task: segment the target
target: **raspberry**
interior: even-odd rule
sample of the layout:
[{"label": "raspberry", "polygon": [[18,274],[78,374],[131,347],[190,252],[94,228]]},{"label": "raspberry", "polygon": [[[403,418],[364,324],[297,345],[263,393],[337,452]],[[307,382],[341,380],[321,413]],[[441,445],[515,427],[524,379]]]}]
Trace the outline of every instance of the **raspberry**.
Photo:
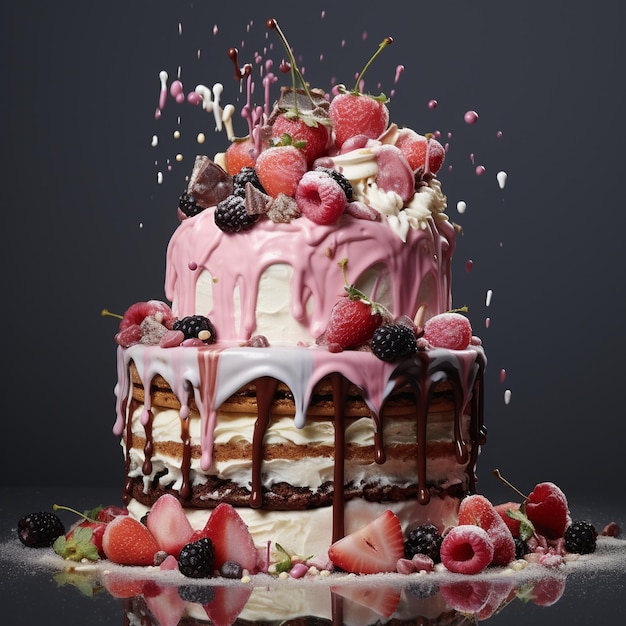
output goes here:
[{"label": "raspberry", "polygon": [[241,169],[238,173],[233,176],[233,193],[238,196],[245,197],[245,191],[246,183],[250,183],[257,189],[263,193],[266,193],[258,178],[255,168],[247,166]]},{"label": "raspberry", "polygon": [[528,518],[532,523],[537,533],[551,540],[559,539],[563,537],[566,529],[571,521],[566,496],[558,486],[550,482],[544,482],[536,485],[525,503],[525,511]]},{"label": "raspberry", "polygon": [[424,337],[429,344],[437,348],[444,348],[452,350],[462,350],[468,347],[471,341],[472,335],[472,329],[468,318],[461,314],[452,312],[437,315],[429,319],[424,326]]},{"label": "raspberry", "polygon": [[417,349],[417,343],[415,333],[411,328],[403,324],[387,323],[377,328],[374,332],[371,343],[371,349],[375,356],[384,361],[393,362],[406,358],[416,353]]},{"label": "raspberry", "polygon": [[340,185],[344,192],[346,196],[347,201],[351,202],[353,198],[353,189],[352,185],[348,179],[342,174],[334,169],[320,166],[316,167],[316,171],[324,172],[329,175]]},{"label": "raspberry", "polygon": [[259,180],[268,194],[275,198],[281,193],[294,197],[299,181],[307,170],[307,162],[304,153],[294,146],[278,146],[269,148],[261,153],[256,160],[256,169]]},{"label": "raspberry", "polygon": [[436,526],[429,524],[416,527],[408,532],[404,545],[405,554],[405,558],[411,559],[417,554],[422,554],[431,558],[434,563],[440,563],[440,551],[442,538]]},{"label": "raspberry", "polygon": [[231,195],[217,205],[214,216],[216,225],[223,231],[227,233],[231,233],[249,230],[258,219],[258,215],[251,216],[247,213],[246,208],[245,201],[242,197],[235,195]]},{"label": "raspberry", "polygon": [[18,522],[17,530],[19,540],[26,546],[35,548],[48,547],[60,536],[65,534],[65,529],[59,517],[53,513],[47,512],[36,512],[21,518]]},{"label": "raspberry", "polygon": [[346,196],[342,187],[327,173],[320,171],[308,171],[303,175],[298,184],[295,194],[296,202],[301,213],[317,224],[328,225],[335,223],[343,212],[346,205]]},{"label": "raspberry", "polygon": [[202,538],[197,541],[185,545],[181,550],[178,559],[178,566],[181,573],[186,576],[192,578],[207,578],[213,576],[215,556],[213,542],[208,538]]},{"label": "raspberry", "polygon": [[194,197],[186,191],[180,195],[179,200],[178,207],[182,213],[188,217],[192,217],[205,210],[197,204]]},{"label": "raspberry", "polygon": [[212,323],[207,317],[200,315],[188,316],[174,322],[173,326],[173,330],[177,330],[183,332],[185,339],[197,338],[209,344],[215,342],[216,338],[216,334],[215,329]]},{"label": "raspberry", "polygon": [[594,552],[596,548],[596,541],[598,534],[595,528],[591,523],[584,521],[575,521],[566,529],[564,537],[565,541],[565,548],[568,552],[580,554],[589,554]]},{"label": "raspberry", "polygon": [[480,572],[491,563],[494,552],[493,544],[486,531],[475,525],[460,525],[450,529],[443,539],[440,550],[441,560],[443,564],[450,572],[464,574],[476,574]]}]

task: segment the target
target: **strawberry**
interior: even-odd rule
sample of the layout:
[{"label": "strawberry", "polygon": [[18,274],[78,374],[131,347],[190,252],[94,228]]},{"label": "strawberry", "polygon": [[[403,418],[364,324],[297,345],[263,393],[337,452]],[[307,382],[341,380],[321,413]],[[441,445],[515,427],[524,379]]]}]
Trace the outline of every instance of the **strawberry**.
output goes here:
[{"label": "strawberry", "polygon": [[281,193],[294,197],[299,181],[307,170],[307,163],[305,154],[293,145],[286,145],[269,148],[259,155],[256,162],[256,170],[259,181],[267,193],[275,198]]},{"label": "strawberry", "polygon": [[441,546],[440,553],[442,563],[450,572],[462,574],[476,574],[480,572],[492,562],[494,554],[494,545],[487,531],[479,526],[471,524],[459,524],[458,526],[452,527],[444,537]]},{"label": "strawberry", "polygon": [[335,145],[340,148],[349,139],[358,135],[363,135],[369,138],[376,139],[386,130],[389,122],[389,111],[384,101],[365,95],[352,92],[338,94],[332,99],[329,109],[329,115],[333,123]]},{"label": "strawberry", "polygon": [[475,494],[467,497],[462,500],[459,507],[458,525],[472,524],[480,527],[486,531],[492,541],[494,550],[491,564],[503,567],[515,559],[515,544],[511,532],[490,501],[482,495]]},{"label": "strawberry", "polygon": [[520,521],[510,516],[506,511],[517,512],[520,510],[521,504],[517,502],[508,502],[504,503],[500,503],[494,507],[496,511],[500,516],[508,527],[514,537],[520,537]]},{"label": "strawberry", "polygon": [[560,599],[564,592],[566,583],[566,577],[561,575],[547,575],[540,579],[531,582],[527,585],[517,592],[517,597],[523,601],[531,601],[536,605],[545,607],[553,605]]},{"label": "strawberry", "polygon": [[404,556],[404,542],[402,530],[398,517],[391,511],[387,511],[362,528],[344,537],[331,545],[329,549],[328,556],[335,566],[347,572],[366,574],[389,572],[396,572],[396,562]]},{"label": "strawberry", "polygon": [[96,520],[102,522],[107,523],[111,521],[115,518],[121,515],[128,515],[129,513],[127,507],[121,507],[114,505],[110,505],[100,509],[97,513]]},{"label": "strawberry", "polygon": [[[332,593],[340,596],[359,606],[367,608],[378,616],[389,619],[397,609],[400,601],[401,595],[400,589],[387,585],[374,583],[370,585],[357,585],[359,586],[345,585],[331,587]],[[343,609],[344,623],[372,623],[376,620],[371,620],[366,618],[356,619],[356,616],[351,614],[349,605],[344,604]]]},{"label": "strawberry", "polygon": [[306,117],[302,116],[297,117],[291,114],[281,114],[276,117],[272,127],[272,137],[280,141],[284,136],[288,136],[291,142],[298,147],[302,144],[301,148],[306,158],[307,164],[310,167],[316,159],[324,155],[326,152],[330,137],[329,127],[322,123],[311,116]]},{"label": "strawberry", "polygon": [[160,549],[156,540],[147,528],[140,522],[129,516],[120,516],[107,524],[103,537],[103,549],[107,558],[117,564],[126,565],[147,566],[153,564],[155,553]]},{"label": "strawberry", "polygon": [[454,350],[462,350],[467,348],[471,341],[472,335],[472,329],[469,321],[467,317],[459,313],[453,312],[447,312],[435,316],[426,321],[424,325],[424,338],[432,347]]},{"label": "strawberry", "polygon": [[256,162],[256,149],[253,140],[249,137],[241,139],[235,139],[226,150],[225,155],[225,161],[226,171],[233,176],[245,167],[254,167]]},{"label": "strawberry", "polygon": [[[426,171],[436,175],[443,163],[445,156],[445,150],[439,142],[430,136],[423,136],[411,129],[407,128],[399,129],[398,137],[394,145],[404,154],[413,172],[421,167]],[[426,155],[428,151],[428,167],[426,167]]]},{"label": "strawberry", "polygon": [[328,325],[324,334],[318,340],[318,344],[337,345],[343,349],[355,347],[370,341],[375,331],[383,322],[383,318],[380,312],[374,307],[372,302],[366,299],[355,299],[349,296],[343,297],[336,303],[331,311]]},{"label": "strawberry", "polygon": [[252,585],[242,585],[238,586],[216,586],[212,587],[213,593],[213,598],[209,603],[202,605],[213,626],[230,626],[235,623],[239,615],[246,605],[252,593],[253,589]]},{"label": "strawberry", "polygon": [[103,549],[103,537],[107,524],[103,522],[88,520],[83,520],[73,526],[67,534],[65,539],[69,540],[74,537],[77,531],[82,528],[86,528],[91,529],[92,533],[90,541],[93,543],[98,551],[100,558],[106,558]]},{"label": "strawberry", "polygon": [[215,552],[215,568],[220,569],[225,562],[230,560],[239,563],[242,567],[250,572],[256,572],[258,553],[247,526],[233,506],[226,503],[220,503],[212,512],[203,530],[204,535],[210,538],[213,543]]},{"label": "strawberry", "polygon": [[532,523],[537,533],[551,540],[559,539],[564,536],[565,530],[571,521],[566,497],[560,488],[550,482],[544,482],[536,485],[534,489],[529,495],[525,503],[525,511],[528,518]]},{"label": "strawberry", "polygon": [[510,600],[515,588],[515,583],[511,580],[504,580],[499,580],[489,581],[489,593],[486,601],[479,611],[474,616],[480,620],[485,620],[494,615],[499,609],[507,604]]},{"label": "strawberry", "polygon": [[147,519],[147,527],[159,545],[160,550],[177,557],[181,550],[190,540],[193,530],[178,499],[169,493],[160,496],[151,509]]},{"label": "strawberry", "polygon": [[328,173],[321,171],[307,171],[299,181],[295,194],[295,198],[299,209],[302,214],[317,224],[326,225],[334,224],[342,214],[347,204],[346,194],[340,185]]}]

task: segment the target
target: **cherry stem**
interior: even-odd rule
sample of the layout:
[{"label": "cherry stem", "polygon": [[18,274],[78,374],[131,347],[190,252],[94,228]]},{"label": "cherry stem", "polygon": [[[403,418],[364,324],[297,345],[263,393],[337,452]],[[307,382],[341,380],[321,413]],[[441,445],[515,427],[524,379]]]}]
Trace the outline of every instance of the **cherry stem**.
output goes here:
[{"label": "cherry stem", "polygon": [[348,262],[348,258],[344,258],[337,264],[340,266],[344,280],[345,286],[348,286],[348,282],[347,278],[346,267]]},{"label": "cherry stem", "polygon": [[503,477],[498,468],[493,470],[493,475],[510,488],[525,500],[529,498],[519,490],[507,480]]},{"label": "cherry stem", "polygon": [[64,510],[75,514],[83,518],[87,521],[93,522],[97,522],[97,520],[93,519],[82,513],[72,508],[63,505],[53,504],[53,510],[57,511],[58,510]]},{"label": "cherry stem", "polygon": [[356,81],[355,86],[353,90],[355,93],[359,91],[359,85],[361,81],[363,76],[369,68],[373,61],[381,52],[385,47],[393,43],[393,39],[388,36],[379,44],[379,47],[366,64],[358,75]]},{"label": "cherry stem", "polygon": [[110,312],[108,309],[102,309],[101,314],[101,316],[108,316],[115,317],[121,320],[122,318],[123,320],[123,316],[115,313]]},{"label": "cherry stem", "polygon": [[309,91],[305,80],[298,67],[294,56],[286,38],[277,22],[276,18],[269,18],[266,23],[267,28],[272,29],[276,31],[287,54],[289,59],[292,82],[294,102],[294,109],[297,116],[298,114],[298,109],[296,93],[296,75],[299,80],[307,96],[312,104],[315,104]]}]

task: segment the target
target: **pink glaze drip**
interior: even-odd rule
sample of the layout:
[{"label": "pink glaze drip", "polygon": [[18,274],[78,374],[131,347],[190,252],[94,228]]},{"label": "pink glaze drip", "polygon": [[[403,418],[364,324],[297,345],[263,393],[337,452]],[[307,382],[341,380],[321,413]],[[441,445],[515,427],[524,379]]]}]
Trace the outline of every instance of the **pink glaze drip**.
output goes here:
[{"label": "pink glaze drip", "polygon": [[[343,257],[348,259],[347,271],[350,281],[358,285],[358,278],[370,268],[385,268],[389,271],[393,315],[415,315],[419,307],[425,305],[427,318],[451,308],[450,283],[450,265],[454,247],[454,228],[447,222],[436,222],[429,217],[429,226],[423,230],[410,229],[405,243],[384,223],[357,219],[345,214],[334,226],[320,226],[303,217],[286,224],[275,224],[269,220],[260,221],[251,231],[239,233],[235,236],[224,233],[215,227],[213,209],[207,209],[197,216],[184,220],[173,235],[167,250],[165,291],[176,316],[206,314],[220,330],[220,340],[248,340],[255,332],[259,283],[263,273],[271,264],[282,263],[294,268],[289,292],[291,313],[311,339],[317,338],[325,329],[332,308],[344,291],[344,279],[338,263]],[[211,311],[199,310],[196,303],[196,284],[201,274],[205,269],[212,278],[213,305]],[[236,312],[234,308],[233,293],[238,286],[242,296],[241,327],[235,328]],[[307,302],[311,296],[314,304],[311,314],[307,314]],[[188,269],[194,263],[198,268],[194,273]]]}]

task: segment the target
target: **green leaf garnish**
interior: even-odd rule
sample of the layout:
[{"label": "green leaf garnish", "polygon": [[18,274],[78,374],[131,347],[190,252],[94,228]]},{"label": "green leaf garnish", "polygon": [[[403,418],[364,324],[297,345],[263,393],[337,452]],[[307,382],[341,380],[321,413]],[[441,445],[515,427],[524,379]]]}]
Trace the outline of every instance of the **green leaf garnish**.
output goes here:
[{"label": "green leaf garnish", "polygon": [[68,539],[65,535],[59,536],[55,541],[52,546],[56,554],[67,560],[76,561],[78,562],[84,559],[95,561],[99,559],[98,549],[92,541],[93,532],[91,528],[83,527],[77,527]]}]

